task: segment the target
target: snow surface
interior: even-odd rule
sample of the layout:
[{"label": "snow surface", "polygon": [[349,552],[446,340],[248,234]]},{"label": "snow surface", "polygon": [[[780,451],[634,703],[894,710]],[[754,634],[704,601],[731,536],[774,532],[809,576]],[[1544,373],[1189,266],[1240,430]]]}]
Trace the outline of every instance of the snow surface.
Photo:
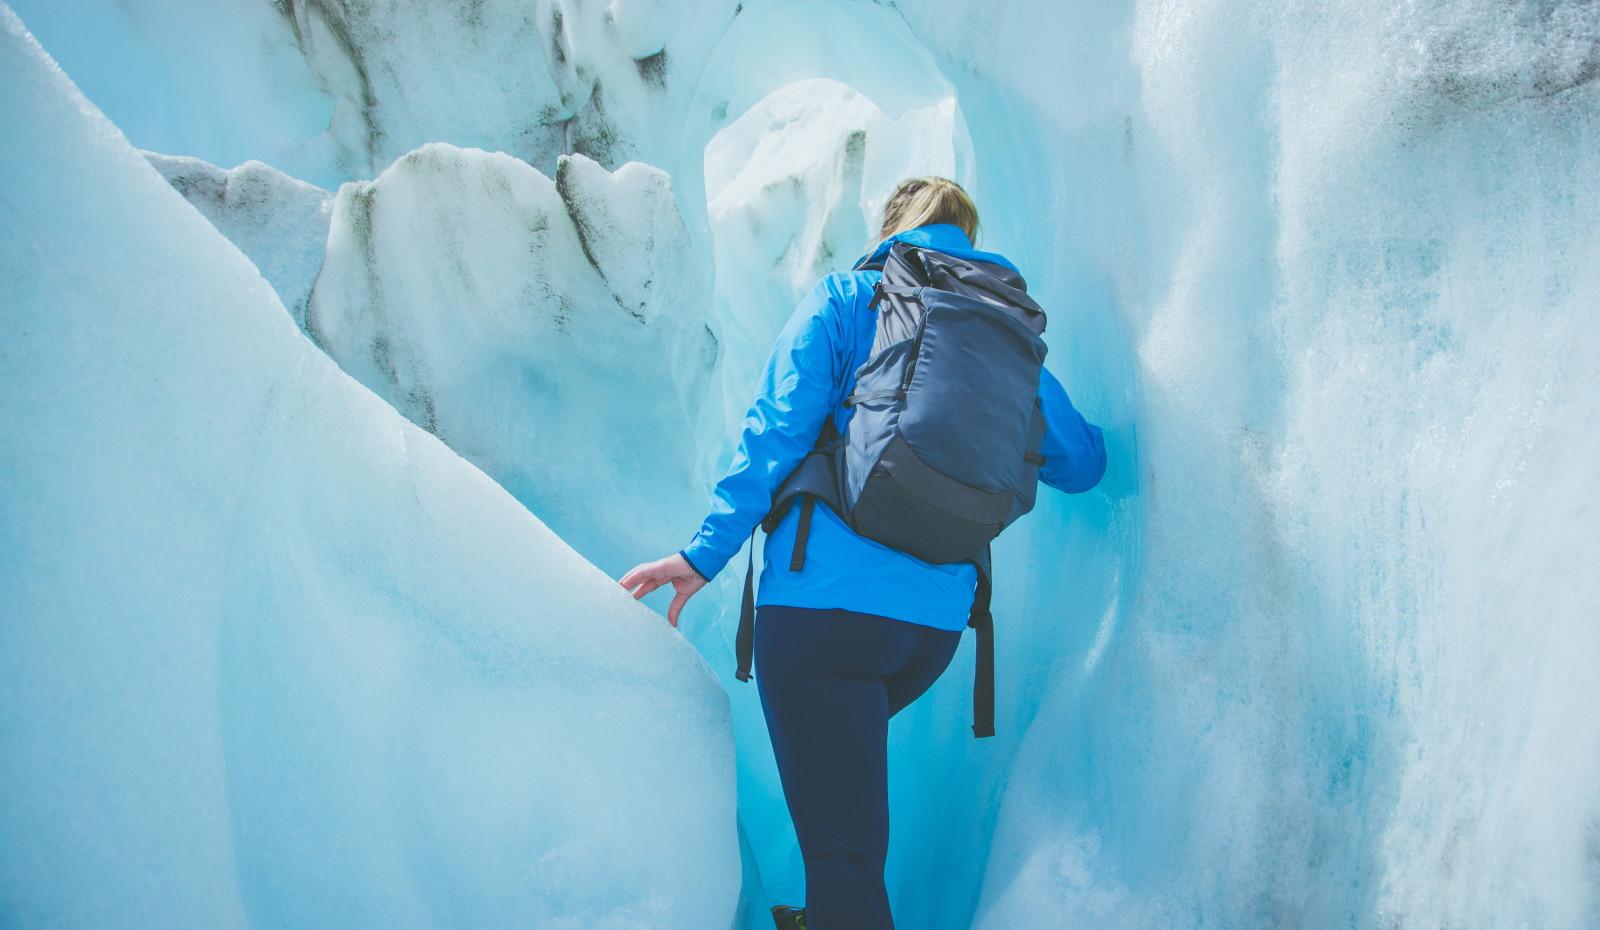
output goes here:
[{"label": "snow surface", "polygon": [[8,414],[0,428],[0,581],[8,606],[0,633],[0,911],[7,925],[106,927],[374,926],[727,927],[739,892],[727,699],[692,648],[472,467],[349,378],[297,331],[265,280],[74,90],[7,10],[0,10],[0,113],[8,134],[0,153],[0,296],[7,337],[0,389]]},{"label": "snow surface", "polygon": [[[61,59],[141,146],[232,164],[252,156],[327,187],[327,176],[370,179],[425,142],[505,150],[555,177],[560,154],[584,152],[608,171],[665,171],[697,266],[714,265],[709,308],[670,310],[711,328],[720,348],[689,450],[679,435],[627,438],[608,453],[507,443],[466,415],[435,424],[468,457],[506,448],[505,473],[558,474],[568,455],[584,456],[601,486],[658,453],[671,480],[604,503],[617,513],[668,514],[686,482],[714,480],[754,369],[805,277],[851,261],[895,172],[943,171],[970,182],[985,220],[981,245],[1013,258],[1050,314],[1050,365],[1088,416],[1106,428],[1112,468],[1099,489],[1073,499],[1051,494],[996,546],[999,737],[976,743],[967,735],[972,649],[891,730],[894,837],[890,887],[900,924],[927,928],[1289,926],[1600,926],[1600,638],[1593,489],[1600,485],[1600,335],[1592,316],[1600,292],[1600,5],[1590,2],[1245,3],[1240,0],[1137,0],[1095,5],[926,0],[889,7],[843,0],[561,4],[476,5],[294,4],[299,58],[259,65],[287,88],[313,82],[326,98],[299,154],[323,152],[317,175],[244,130],[258,109],[269,126],[303,125],[312,108],[259,95],[156,80],[94,50],[162,47],[186,74],[216,46],[121,29],[59,31]],[[435,247],[473,264],[516,229],[520,206],[473,195],[489,237],[460,234],[479,214],[446,214],[443,188],[403,161],[374,186],[449,222],[377,224],[398,237],[391,254],[339,301],[359,309],[393,279],[445,301],[449,315],[415,301],[403,321],[413,359],[466,372],[488,355],[468,308],[409,268],[442,268]],[[760,893],[791,894],[794,878],[751,688],[730,685],[748,870],[741,921],[761,926]],[[689,608],[684,631],[726,680],[738,572],[726,573]],[[569,251],[558,286],[583,295],[596,344],[633,325]],[[230,159],[139,132],[185,100],[184,126],[214,125],[238,154]],[[548,386],[474,399],[466,374],[440,389],[462,405],[538,406]],[[680,547],[694,528],[668,517],[639,534],[640,560]],[[687,404],[683,369],[639,377],[641,403]],[[484,154],[429,146],[479,175],[533,176]],[[229,14],[235,35],[278,35],[256,7]],[[613,382],[554,364],[540,371],[564,390]],[[127,15],[149,22],[181,0],[129,0]],[[53,4],[18,2],[25,19],[50,21]],[[107,506],[139,503],[106,482]],[[120,287],[163,286],[129,270]]]}]

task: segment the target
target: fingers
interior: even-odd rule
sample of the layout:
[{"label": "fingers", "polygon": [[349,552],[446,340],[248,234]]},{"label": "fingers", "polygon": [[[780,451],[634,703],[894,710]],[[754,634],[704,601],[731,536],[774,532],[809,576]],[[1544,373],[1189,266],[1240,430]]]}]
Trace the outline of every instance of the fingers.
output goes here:
[{"label": "fingers", "polygon": [[632,596],[637,600],[653,592],[671,580],[669,573],[663,570],[663,561],[657,561],[637,566],[622,577],[618,583],[625,589],[632,592]]},{"label": "fingers", "polygon": [[680,590],[674,597],[667,611],[667,617],[670,625],[674,627],[678,627],[678,618],[682,609],[692,595],[692,592],[685,592]]},{"label": "fingers", "polygon": [[640,584],[649,574],[655,563],[644,563],[637,566],[625,574],[620,580],[620,585],[626,589],[631,590]]},{"label": "fingers", "polygon": [[680,612],[691,596],[706,583],[678,554],[656,562],[644,563],[627,572],[619,581],[620,586],[629,591],[636,601],[670,583],[674,586],[677,592],[668,609],[667,616],[672,627],[677,627]]},{"label": "fingers", "polygon": [[669,623],[676,628],[678,624],[678,617],[681,610],[691,597],[705,586],[705,580],[696,575],[689,579],[678,578],[673,580],[673,585],[676,593],[668,609],[668,615]]}]

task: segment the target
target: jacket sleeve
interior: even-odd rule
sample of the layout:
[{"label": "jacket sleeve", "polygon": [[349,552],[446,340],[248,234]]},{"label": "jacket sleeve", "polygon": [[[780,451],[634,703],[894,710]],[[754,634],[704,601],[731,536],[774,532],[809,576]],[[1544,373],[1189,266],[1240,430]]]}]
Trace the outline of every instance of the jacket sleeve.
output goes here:
[{"label": "jacket sleeve", "polygon": [[708,579],[719,573],[740,548],[770,508],[775,491],[812,448],[824,422],[838,404],[839,367],[842,363],[839,294],[835,294],[831,275],[823,280],[803,299],[778,338],[741,431],[740,440],[729,469],[713,491],[711,511],[695,538],[681,553],[693,568]]},{"label": "jacket sleeve", "polygon": [[1087,422],[1073,406],[1066,392],[1057,379],[1046,369],[1041,371],[1039,395],[1046,423],[1046,431],[1041,452],[1046,460],[1040,471],[1040,479],[1053,488],[1070,493],[1086,491],[1094,487],[1105,473],[1106,460],[1102,431],[1096,426]]}]

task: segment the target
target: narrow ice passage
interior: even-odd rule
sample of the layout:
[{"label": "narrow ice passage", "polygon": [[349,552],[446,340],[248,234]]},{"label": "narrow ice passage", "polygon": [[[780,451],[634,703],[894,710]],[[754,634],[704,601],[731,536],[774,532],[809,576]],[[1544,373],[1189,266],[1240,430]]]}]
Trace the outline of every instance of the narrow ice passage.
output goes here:
[{"label": "narrow ice passage", "polygon": [[[810,281],[855,259],[892,183],[911,173],[951,174],[977,196],[985,247],[1014,259],[1049,315],[1049,366],[1107,438],[1112,470],[1089,496],[1050,495],[997,545],[999,737],[969,738],[971,647],[891,731],[893,905],[903,927],[1593,926],[1600,922],[1600,626],[1593,515],[1600,470],[1600,5],[1584,0],[1326,4],[1125,0],[1105,4],[815,0],[486,0],[471,4],[16,0],[16,15],[135,147],[239,170],[159,163],[275,287],[282,302],[53,72],[6,15],[0,160],[4,363],[0,365],[0,596],[13,605],[0,626],[0,925],[61,916],[58,925],[339,926],[763,927],[765,894],[791,894],[795,873],[752,688],[731,682],[737,571],[723,574],[686,614],[682,640],[607,597],[603,575],[680,547],[693,532],[773,335]],[[529,581],[521,551],[555,563],[555,598]]]}]

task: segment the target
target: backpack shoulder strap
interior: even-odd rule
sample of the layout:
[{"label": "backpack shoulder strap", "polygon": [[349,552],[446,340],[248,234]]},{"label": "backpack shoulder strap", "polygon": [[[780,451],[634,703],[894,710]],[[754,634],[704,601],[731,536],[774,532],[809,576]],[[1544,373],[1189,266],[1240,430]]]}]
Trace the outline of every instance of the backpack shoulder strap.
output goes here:
[{"label": "backpack shoulder strap", "polygon": [[[839,512],[837,481],[834,470],[834,454],[843,443],[830,411],[813,449],[779,489],[772,508],[759,526],[771,534],[796,498],[800,499],[800,517],[790,564],[790,571],[803,571],[806,545],[815,501],[821,499]],[[740,618],[735,643],[737,665],[736,676],[741,683],[749,680],[753,663],[753,644],[755,613],[755,576],[753,558],[755,528],[752,529]]]},{"label": "backpack shoulder strap", "polygon": [[814,498],[822,500],[841,512],[834,456],[844,442],[834,423],[833,411],[830,411],[812,449],[793,472],[783,482],[774,496],[773,505],[760,525],[768,533],[773,532],[786,513],[791,503],[797,498]]}]

